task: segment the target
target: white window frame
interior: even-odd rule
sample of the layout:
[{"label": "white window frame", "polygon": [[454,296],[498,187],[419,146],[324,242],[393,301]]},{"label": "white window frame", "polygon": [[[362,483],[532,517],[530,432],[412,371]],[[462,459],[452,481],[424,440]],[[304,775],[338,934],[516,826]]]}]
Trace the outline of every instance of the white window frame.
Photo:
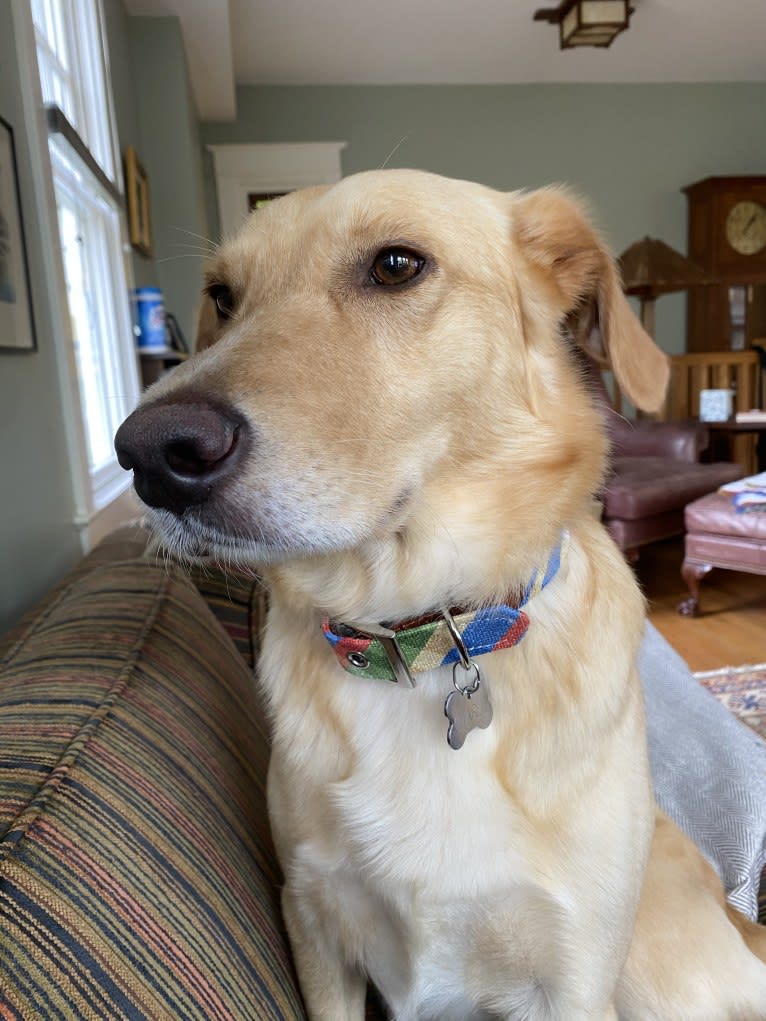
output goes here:
[{"label": "white window frame", "polygon": [[[124,216],[98,180],[73,158],[68,146],[61,136],[52,135],[49,144],[59,218],[64,208],[75,214],[91,236],[91,244],[83,249],[84,277],[93,283],[96,301],[87,289],[73,298],[89,308],[84,314],[93,327],[92,334],[79,339],[74,336],[79,318],[70,307],[70,342],[74,348],[83,421],[91,423],[98,420],[104,427],[95,436],[86,429],[86,444],[94,510],[101,510],[125,489],[126,475],[117,463],[111,440],[122,421],[135,405],[138,395],[130,313],[127,301],[111,303],[97,300],[99,295],[112,295],[122,289],[127,296],[128,281],[124,264]],[[129,338],[127,343],[113,342],[118,337]],[[59,236],[63,246],[65,239],[59,224]],[[99,337],[109,338],[105,343],[99,342]]]},{"label": "white window frame", "polygon": [[[115,515],[109,510],[119,498],[126,499],[132,479],[120,468],[114,453],[103,463],[91,469],[83,394],[72,335],[57,211],[52,150],[59,144],[65,152],[68,143],[60,138],[49,147],[48,120],[44,106],[37,59],[37,42],[30,0],[10,0],[18,48],[20,81],[25,124],[28,128],[32,168],[32,185],[43,230],[51,240],[44,246],[44,289],[49,299],[55,332],[53,338],[62,399],[67,446],[73,484],[74,509],[73,523],[80,529],[85,550],[104,532],[98,521]],[[106,286],[115,295],[122,293],[123,299],[117,301],[111,326],[101,320],[100,329],[104,332],[114,330],[113,342],[108,358],[110,373],[105,382],[108,389],[114,389],[116,379],[122,407],[114,418],[121,418],[136,405],[140,391],[137,356],[134,344],[129,301],[132,279],[123,203],[120,196],[122,181],[108,74],[108,55],[103,47],[99,52],[107,85],[106,93],[111,126],[106,150],[101,145],[100,156],[105,166],[83,167],[96,201],[106,202],[116,210],[119,238],[108,264],[101,269],[112,282]],[[87,6],[95,16],[101,40],[105,38],[101,0],[87,0]],[[137,506],[129,501],[133,514]],[[75,0],[79,13],[81,0]]]},{"label": "white window frame", "polygon": [[[69,16],[63,19],[54,19],[57,23],[56,34],[60,36],[68,52],[71,66],[68,71],[62,70],[61,76],[84,82],[88,96],[83,96],[76,87],[69,103],[53,89],[52,76],[47,73],[48,64],[38,64],[44,101],[59,106],[107,178],[122,192],[122,173],[107,52],[101,41],[106,39],[105,22],[101,0],[31,0],[32,7],[48,7],[53,3],[62,2],[70,7]],[[51,66],[62,67],[47,42],[36,35],[37,44],[49,57]],[[97,115],[96,104],[91,98],[102,93],[106,107],[106,119]],[[50,92],[46,88],[46,81],[50,81]]]}]

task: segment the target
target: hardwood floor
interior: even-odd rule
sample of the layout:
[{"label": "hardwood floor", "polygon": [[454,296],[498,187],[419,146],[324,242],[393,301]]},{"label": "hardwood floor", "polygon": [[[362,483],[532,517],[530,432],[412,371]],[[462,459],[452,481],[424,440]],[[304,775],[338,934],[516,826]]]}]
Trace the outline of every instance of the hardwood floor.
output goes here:
[{"label": "hardwood floor", "polygon": [[680,575],[683,552],[683,539],[679,538],[643,547],[636,569],[636,575],[648,600],[649,618],[670,644],[681,654],[693,671],[717,669],[729,665],[766,663],[766,576],[714,569],[702,582],[700,590],[700,616],[693,618],[684,617],[677,613],[676,606],[689,593]]}]

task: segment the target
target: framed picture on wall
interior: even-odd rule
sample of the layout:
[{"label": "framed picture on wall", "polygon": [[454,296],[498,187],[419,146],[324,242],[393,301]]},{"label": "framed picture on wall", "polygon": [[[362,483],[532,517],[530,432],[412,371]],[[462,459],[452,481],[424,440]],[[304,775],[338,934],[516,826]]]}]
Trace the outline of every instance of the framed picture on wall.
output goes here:
[{"label": "framed picture on wall", "polygon": [[153,253],[149,186],[148,177],[133,146],[127,146],[124,157],[129,235],[131,246],[144,256],[151,257]]},{"label": "framed picture on wall", "polygon": [[23,226],[13,132],[10,125],[0,116],[0,350],[21,351],[33,351],[36,346],[30,289],[29,272]]}]

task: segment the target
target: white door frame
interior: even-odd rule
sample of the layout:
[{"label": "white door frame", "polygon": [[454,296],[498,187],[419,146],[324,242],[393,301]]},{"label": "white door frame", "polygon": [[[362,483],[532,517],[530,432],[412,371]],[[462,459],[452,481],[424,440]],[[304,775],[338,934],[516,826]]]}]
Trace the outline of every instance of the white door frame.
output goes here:
[{"label": "white door frame", "polygon": [[325,142],[321,143],[281,143],[210,145],[206,148],[213,154],[222,240],[230,237],[237,231],[248,212],[248,194],[270,192],[281,193],[312,185],[336,183],[342,178],[341,153],[347,142]]}]

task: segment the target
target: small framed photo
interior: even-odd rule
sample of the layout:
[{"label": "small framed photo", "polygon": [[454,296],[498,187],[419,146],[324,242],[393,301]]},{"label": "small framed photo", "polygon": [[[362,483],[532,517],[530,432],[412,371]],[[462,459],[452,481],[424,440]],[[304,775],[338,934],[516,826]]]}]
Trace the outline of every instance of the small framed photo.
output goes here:
[{"label": "small framed photo", "polygon": [[127,146],[124,157],[129,236],[130,244],[141,254],[150,258],[153,253],[149,183],[147,175],[133,146]]},{"label": "small framed photo", "polygon": [[24,234],[13,133],[11,126],[0,116],[0,350],[25,352],[34,351],[36,346],[28,264]]}]

